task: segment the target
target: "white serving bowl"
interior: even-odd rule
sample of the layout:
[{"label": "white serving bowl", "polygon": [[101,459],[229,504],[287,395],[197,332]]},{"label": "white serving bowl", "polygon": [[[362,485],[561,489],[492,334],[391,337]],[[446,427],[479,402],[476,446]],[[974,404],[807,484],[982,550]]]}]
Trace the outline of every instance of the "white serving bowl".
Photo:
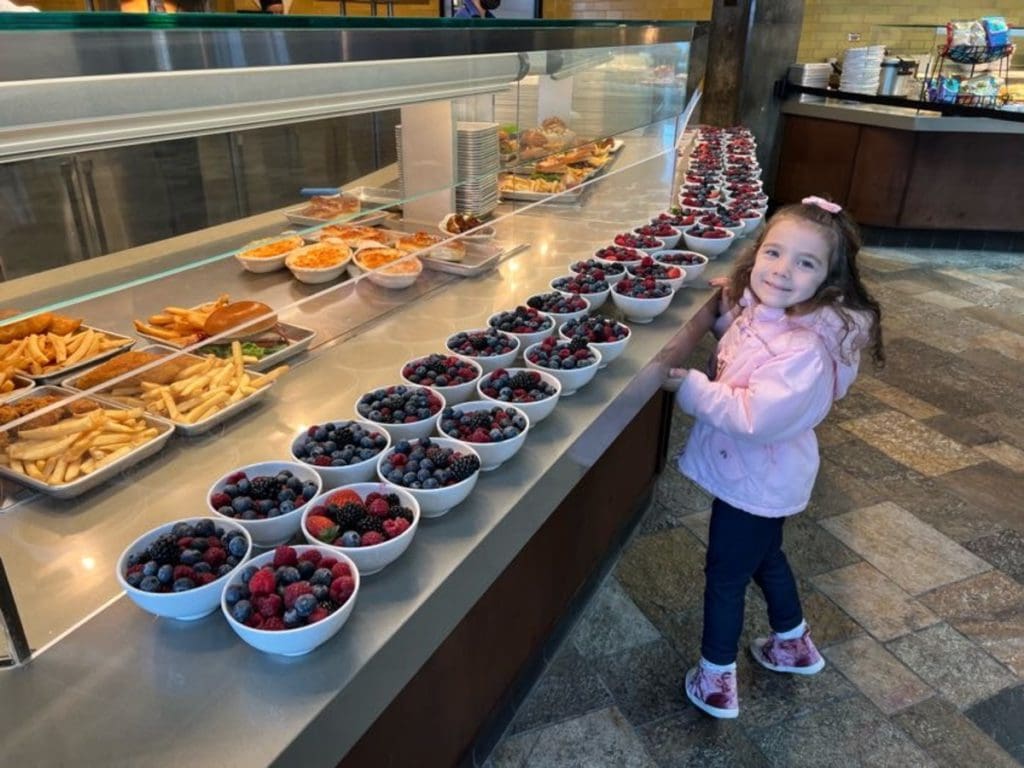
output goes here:
[{"label": "white serving bowl", "polygon": [[[679,206],[694,211],[698,211],[702,213],[714,213],[717,209],[716,205],[709,206],[697,206],[686,204],[683,200],[684,196],[679,196],[677,201]],[[685,229],[684,231],[684,239],[685,237]]]},{"label": "white serving bowl", "polygon": [[[507,352],[486,357],[480,357],[462,352],[457,352],[448,344],[456,335],[456,333],[444,340],[444,348],[451,352],[476,361],[483,373],[488,374],[501,368],[507,368],[512,365],[522,348],[522,344],[515,334],[509,334],[502,331],[498,331],[507,336],[515,342],[515,346]],[[485,333],[496,329],[489,328],[475,328],[471,330],[459,332],[468,334],[479,333]],[[426,434],[417,436],[426,437]]]},{"label": "white serving bowl", "polygon": [[684,235],[687,249],[696,251],[712,259],[724,252],[731,246],[736,237],[735,233],[725,229],[729,236],[721,239],[698,237],[690,234],[690,230],[685,230]]},{"label": "white serving bowl", "polygon": [[[725,230],[731,233],[736,237],[741,237],[745,229],[744,225],[741,223],[735,226],[713,225],[717,228]],[[697,222],[703,226],[709,226],[699,222]]]},{"label": "white serving bowl", "polygon": [[[229,587],[236,584],[241,585],[240,574],[244,568],[233,571],[221,594],[221,609],[230,627],[243,641],[262,652],[286,656],[299,656],[308,653],[323,644],[338,632],[351,615],[359,593],[361,578],[358,567],[350,558],[336,548],[319,545],[294,545],[293,549],[300,555],[311,550],[319,551],[323,557],[331,557],[348,564],[355,583],[354,592],[340,608],[319,622],[300,627],[275,631],[252,628],[237,621],[231,614],[226,601],[226,592]],[[275,553],[271,551],[253,558],[247,565],[259,568],[273,563]]]},{"label": "white serving bowl", "polygon": [[[621,356],[632,337],[632,331],[623,323],[619,323],[628,330],[627,334],[623,339],[612,342],[594,342],[588,341],[589,345],[598,350],[601,356],[598,368],[603,369],[611,362]],[[571,340],[571,337],[565,333],[565,324],[559,328],[559,338],[566,340]]]},{"label": "white serving bowl", "polygon": [[[675,247],[680,239],[682,234],[681,230],[675,226],[669,225],[675,234],[665,235],[655,235],[653,236],[662,241],[663,245],[659,250],[671,249]],[[635,234],[640,234],[639,229],[643,229],[640,227],[633,230]],[[645,249],[649,255],[650,254],[650,250]]]},{"label": "white serving bowl", "polygon": [[[441,400],[438,411],[423,419],[413,422],[394,424],[389,424],[372,420],[363,416],[356,412],[357,418],[364,420],[376,427],[387,431],[393,444],[403,440],[410,440],[429,436],[433,430],[433,424],[437,413],[445,407],[445,398],[436,390],[418,385],[406,385],[413,389],[422,389],[428,391]],[[362,398],[367,393],[363,393],[357,400],[357,404]]]},{"label": "white serving bowl", "polygon": [[[679,249],[660,251],[652,257],[662,263],[680,267],[684,272],[684,284],[691,284],[705,271],[708,261],[708,257],[695,251]],[[689,264],[672,260],[672,256],[677,254],[691,256],[689,257],[698,258],[700,262],[693,264]]]},{"label": "white serving bowl", "polygon": [[[302,515],[301,528],[306,541],[313,545],[326,547],[349,558],[356,564],[360,575],[365,576],[377,573],[404,553],[411,543],[419,524],[420,516],[420,507],[415,497],[405,489],[387,483],[373,482],[351,483],[324,493],[312,500]],[[310,533],[307,527],[307,519],[318,506],[325,506],[330,497],[342,490],[353,490],[363,498],[374,492],[384,495],[394,493],[398,495],[402,505],[409,508],[413,513],[413,520],[408,528],[398,536],[375,545],[355,547],[336,546],[322,542]]]},{"label": "white serving bowl", "polygon": [[567,276],[558,278],[554,278],[549,284],[552,290],[567,296],[580,296],[588,302],[589,306],[588,311],[594,311],[604,304],[608,297],[610,291],[610,287],[602,291],[587,293],[576,293],[556,287],[555,283]]},{"label": "white serving bowl", "polygon": [[764,212],[758,209],[751,208],[750,211],[758,214],[756,218],[751,218],[741,217],[741,221],[743,222],[743,235],[750,235],[756,230],[763,220],[764,216]]},{"label": "white serving bowl", "polygon": [[478,382],[477,389],[479,397],[483,400],[501,405],[512,405],[524,412],[527,416],[531,425],[535,426],[550,414],[556,406],[562,390],[561,382],[550,373],[545,370],[530,368],[510,368],[506,371],[512,374],[528,371],[538,373],[543,381],[555,389],[555,395],[533,402],[521,402],[509,403],[485,394],[484,389],[492,374],[487,374]]},{"label": "white serving bowl", "polygon": [[237,468],[221,476],[209,489],[206,496],[206,506],[218,520],[227,520],[237,523],[247,530],[255,546],[263,548],[276,546],[287,542],[299,529],[304,504],[291,511],[274,518],[247,520],[222,515],[210,504],[210,499],[213,494],[221,491],[227,483],[227,477],[238,472],[245,472],[250,481],[255,476],[275,475],[282,470],[288,470],[301,479],[315,485],[318,495],[323,489],[323,482],[320,476],[312,466],[298,462],[270,461],[251,464]]},{"label": "white serving bowl", "polygon": [[569,370],[553,369],[544,367],[529,360],[528,355],[529,351],[537,345],[531,345],[524,354],[525,363],[527,367],[550,375],[558,380],[561,385],[560,397],[567,397],[573,395],[577,390],[590,382],[594,377],[601,366],[602,359],[600,351],[594,349],[596,362],[584,368],[577,368]]},{"label": "white serving bowl", "polygon": [[[587,296],[578,294],[574,294],[558,291],[554,292],[567,296],[576,296],[582,299],[587,306],[583,309],[572,312],[564,313],[542,311],[554,320],[554,325],[549,335],[555,334],[558,326],[567,321],[584,317],[589,313],[592,308],[591,302]],[[538,294],[528,298],[526,303],[529,307],[529,301],[544,294]]]},{"label": "white serving bowl", "polygon": [[452,232],[447,229],[447,225],[450,219],[457,214],[448,214],[439,222],[438,227],[439,231],[449,238],[454,237],[471,242],[489,242],[495,235],[495,230],[493,226],[484,224],[469,231],[463,234]]},{"label": "white serving bowl", "polygon": [[[116,577],[120,586],[131,600],[144,610],[157,616],[185,621],[191,621],[204,617],[216,610],[224,584],[252,555],[253,540],[246,528],[233,520],[218,516],[209,518],[197,517],[178,520],[151,530],[139,537],[123,551],[116,564]],[[247,543],[246,553],[232,572],[207,584],[182,592],[152,593],[131,586],[125,579],[128,558],[131,554],[143,551],[160,536],[171,531],[175,525],[181,522],[194,524],[204,519],[210,519],[216,527],[241,532]]]},{"label": "white serving bowl", "polygon": [[286,256],[285,263],[296,279],[307,284],[318,284],[331,281],[338,278],[346,269],[351,259],[351,249],[344,245],[349,255],[338,263],[328,267],[314,268],[300,266],[296,263],[306,249],[320,247],[317,243],[291,252]]},{"label": "white serving bowl", "polygon": [[[634,323],[643,324],[650,323],[656,317],[666,310],[671,303],[675,292],[670,292],[667,296],[655,298],[640,298],[628,296],[613,291],[612,299],[616,306],[626,314],[627,318]],[[656,281],[660,284],[665,281]]]},{"label": "white serving bowl", "polygon": [[[301,438],[306,434],[304,430],[294,438],[290,446],[291,460],[308,466],[320,476],[323,490],[336,488],[342,485],[367,481],[375,477],[375,471],[377,456],[352,464],[344,466],[319,466],[308,463],[294,454]],[[350,421],[356,422],[369,432],[376,434],[383,435],[387,442],[381,452],[387,451],[391,445],[391,435],[379,425],[360,419],[341,419],[328,421],[324,423],[342,423]]]},{"label": "white serving bowl", "polygon": [[[413,285],[423,272],[422,262],[416,256],[407,256],[402,264],[409,263],[411,271],[407,272],[388,271],[398,269],[399,265],[381,267],[377,269],[369,269],[360,264],[358,254],[355,257],[355,263],[366,275],[366,279],[377,286],[393,290],[400,290]],[[382,247],[375,244],[376,248]]]},{"label": "white serving bowl", "polygon": [[[601,266],[606,266],[612,264],[622,267],[622,271],[616,273],[612,273],[609,271],[605,271],[605,281],[611,286],[625,277],[625,271],[624,264],[617,262],[610,262],[606,260],[601,260],[600,262]],[[573,269],[573,265],[577,262],[573,261],[569,265],[570,272],[574,274],[579,274],[578,271]]]},{"label": "white serving bowl", "polygon": [[482,400],[470,401],[453,407],[454,409],[466,413],[481,411],[489,411],[496,407],[513,410],[517,415],[521,415],[526,422],[526,427],[516,437],[492,443],[480,443],[465,441],[451,436],[443,432],[441,427],[444,411],[437,416],[437,431],[440,436],[452,439],[469,446],[476,452],[481,461],[481,471],[490,471],[498,467],[517,453],[525,441],[530,425],[530,420],[525,411],[510,403],[498,403],[493,400],[486,399]]},{"label": "white serving bowl", "polygon": [[235,258],[246,271],[257,274],[273,272],[284,268],[287,256],[296,248],[302,247],[303,241],[300,236],[293,236],[297,243],[294,248],[283,252],[277,255],[263,258],[246,256],[246,252],[263,245],[282,240],[294,239],[288,236],[279,236],[262,239],[249,243],[242,249],[235,253]]},{"label": "white serving bowl", "polygon": [[599,255],[602,249],[600,249],[594,253],[593,258],[599,262],[615,264],[625,267],[639,263],[645,254],[645,252],[639,249],[631,249],[638,254],[638,258],[634,260],[623,261],[606,259]]},{"label": "white serving bowl", "polygon": [[[686,279],[686,271],[682,266],[676,265],[667,265],[660,263],[661,266],[676,266],[680,271],[682,276],[675,278],[665,277],[655,278],[659,281],[668,284],[674,293],[682,287]],[[631,277],[639,279],[645,279],[645,277],[638,276],[633,270],[634,268],[629,271]],[[657,253],[663,253],[662,250]]]},{"label": "white serving bowl", "polygon": [[[485,368],[485,374],[500,368],[506,367],[514,362],[515,358],[521,350],[550,336],[556,331],[557,325],[553,318],[547,313],[541,312],[540,314],[550,319],[550,326],[539,331],[528,333],[519,333],[508,331],[501,331],[501,332],[518,340],[519,345],[514,356],[509,360],[507,364],[494,366],[489,368]],[[488,319],[488,327],[494,328],[493,324],[501,313],[492,314]]]},{"label": "white serving bowl", "polygon": [[[483,369],[477,359],[453,354],[449,350],[449,354],[465,362],[475,370],[476,376],[468,382],[446,386],[429,385],[429,388],[442,395],[446,404],[451,405],[463,402],[474,396],[476,389],[476,385],[483,373]],[[398,370],[403,381],[410,386],[424,386],[415,383],[406,378],[403,372],[407,366],[422,362],[426,357],[421,357],[407,362]]]},{"label": "white serving bowl", "polygon": [[[475,486],[481,473],[476,472],[470,477],[456,484],[436,489],[417,489],[400,487],[386,480],[379,468],[390,451],[378,457],[377,476],[389,487],[402,488],[416,499],[419,504],[420,514],[425,518],[441,517],[467,498]],[[445,448],[449,448],[464,454],[471,454],[480,458],[478,453],[471,445],[444,437],[431,437],[431,442]],[[415,444],[419,441],[408,441]]]}]

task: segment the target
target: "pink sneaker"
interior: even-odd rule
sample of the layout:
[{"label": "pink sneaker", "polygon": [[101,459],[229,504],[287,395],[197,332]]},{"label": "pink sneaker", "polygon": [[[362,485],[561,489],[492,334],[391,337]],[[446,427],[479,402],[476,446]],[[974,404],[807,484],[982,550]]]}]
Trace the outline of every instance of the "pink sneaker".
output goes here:
[{"label": "pink sneaker", "polygon": [[697,707],[715,718],[730,719],[736,718],[739,712],[736,676],[735,671],[723,672],[712,672],[705,669],[699,664],[687,672],[684,686],[687,697]]},{"label": "pink sneaker", "polygon": [[766,668],[778,672],[806,675],[814,675],[825,667],[825,661],[814,645],[808,627],[800,638],[789,640],[781,640],[773,633],[769,638],[757,638],[751,643],[750,650],[755,660]]}]

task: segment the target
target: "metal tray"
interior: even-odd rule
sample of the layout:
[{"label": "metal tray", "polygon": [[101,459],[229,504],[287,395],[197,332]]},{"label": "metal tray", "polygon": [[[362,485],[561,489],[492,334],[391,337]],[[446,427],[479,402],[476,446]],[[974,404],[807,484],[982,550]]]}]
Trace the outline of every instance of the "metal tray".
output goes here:
[{"label": "metal tray", "polygon": [[362,202],[375,206],[386,206],[396,208],[400,208],[402,203],[402,198],[399,190],[386,188],[376,187],[360,186],[346,190],[346,194],[352,195],[357,198]]},{"label": "metal tray", "polygon": [[15,384],[15,388],[9,392],[0,394],[0,402],[5,402],[10,399],[18,397],[23,394],[36,387],[36,383],[33,379],[20,375],[16,374],[10,377]]},{"label": "metal tray", "polygon": [[122,340],[126,342],[117,347],[113,348],[69,366],[38,376],[27,374],[21,374],[39,384],[50,383],[54,382],[70,373],[84,369],[115,355],[130,350],[137,340],[132,337],[82,324],[79,330],[91,330],[96,331],[116,340]]},{"label": "metal tray", "polygon": [[465,277],[471,277],[481,275],[494,268],[506,257],[525,249],[529,244],[525,243],[509,246],[499,243],[490,244],[472,243],[466,242],[466,255],[462,262],[446,261],[425,256],[419,256],[426,267],[437,271]]},{"label": "metal tray", "polygon": [[[169,423],[178,433],[188,436],[196,436],[204,434],[236,414],[256,404],[266,397],[275,382],[271,383],[256,392],[194,424],[185,424],[167,417],[151,415],[152,418]],[[150,351],[160,355],[180,354],[199,362],[203,359],[195,354],[183,353],[170,347],[158,345],[141,346],[138,351]],[[123,408],[128,406],[104,390],[96,392],[96,399],[113,403]],[[62,381],[62,386],[70,390],[81,391],[76,382],[76,377]],[[252,368],[246,367],[246,371],[251,374],[258,374]]]},{"label": "metal tray", "polygon": [[[94,488],[107,480],[159,451],[172,436],[174,429],[170,423],[162,419],[145,413],[141,416],[149,425],[158,429],[157,436],[95,472],[68,483],[52,485],[16,472],[0,464],[0,475],[20,484],[48,495],[63,499],[74,498]],[[35,396],[54,395],[71,396],[76,393],[69,389],[50,385],[37,388],[30,395]],[[129,410],[125,406],[98,397],[88,398],[106,409]],[[11,401],[15,402],[21,399],[23,395]]]},{"label": "metal tray", "polygon": [[[327,219],[315,218],[301,215],[300,211],[307,207],[309,203],[304,203],[284,210],[284,216],[293,224],[308,227],[318,227],[330,224],[334,219]],[[369,226],[385,220],[391,216],[387,211],[373,211],[342,222],[340,224]]]},{"label": "metal tray", "polygon": [[587,186],[578,186],[560,193],[550,193],[523,191],[510,191],[498,190],[501,201],[513,201],[536,202],[545,201],[552,204],[575,205],[580,203],[583,196],[587,191]]}]

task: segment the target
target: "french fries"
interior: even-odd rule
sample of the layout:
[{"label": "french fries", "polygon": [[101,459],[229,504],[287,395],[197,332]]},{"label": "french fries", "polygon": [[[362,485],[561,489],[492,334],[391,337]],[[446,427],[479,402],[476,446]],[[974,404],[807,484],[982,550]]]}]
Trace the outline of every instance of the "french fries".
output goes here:
[{"label": "french fries", "polygon": [[127,410],[97,408],[82,415],[67,417],[47,426],[19,430],[0,453],[0,463],[19,473],[49,485],[63,485],[97,471],[159,435],[159,430],[145,421],[142,408]]},{"label": "french fries", "polygon": [[203,338],[205,323],[210,314],[228,304],[230,300],[228,294],[222,294],[214,301],[205,303],[194,309],[190,309],[172,306],[165,307],[163,311],[149,316],[146,322],[139,320],[133,321],[137,331],[176,346],[184,347],[197,342]]},{"label": "french fries", "polygon": [[232,354],[230,358],[222,359],[211,355],[198,359],[196,363],[184,369],[168,384],[157,384],[143,380],[139,383],[125,386],[115,386],[108,394],[126,405],[143,408],[148,412],[185,425],[195,424],[267,386],[289,369],[283,365],[264,375],[252,374],[245,370],[240,342],[234,341],[231,346]]},{"label": "french fries", "polygon": [[65,334],[47,333],[28,335],[17,340],[0,345],[0,392],[4,392],[3,381],[13,375],[41,376],[55,373],[88,360],[111,349],[131,343],[126,339],[118,339],[91,328],[85,328]]}]

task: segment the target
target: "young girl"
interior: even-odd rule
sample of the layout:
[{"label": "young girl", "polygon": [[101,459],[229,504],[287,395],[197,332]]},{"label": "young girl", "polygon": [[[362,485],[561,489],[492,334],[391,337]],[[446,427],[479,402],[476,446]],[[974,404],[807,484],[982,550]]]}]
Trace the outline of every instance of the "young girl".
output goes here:
[{"label": "young girl", "polygon": [[699,708],[718,718],[734,718],[739,714],[735,671],[738,641],[743,627],[745,589],[752,578],[765,593],[772,634],[750,645],[755,660],[772,671],[809,675],[825,667],[803,616],[795,580],[781,546],[784,519],[806,508],[820,461],[813,428],[825,418],[833,402],[845,395],[856,376],[861,349],[869,347],[876,364],[884,363],[879,306],[861,282],[855,258],[861,243],[855,223],[838,205],[814,196],[776,212],[753,250],[739,260],[730,279],[711,282],[724,288],[715,333],[720,336],[712,377],[695,370],[671,369],[665,388],[675,389],[678,406],[696,419],[678,469],[714,496],[706,564],[702,659],[685,677],[686,696]]}]

